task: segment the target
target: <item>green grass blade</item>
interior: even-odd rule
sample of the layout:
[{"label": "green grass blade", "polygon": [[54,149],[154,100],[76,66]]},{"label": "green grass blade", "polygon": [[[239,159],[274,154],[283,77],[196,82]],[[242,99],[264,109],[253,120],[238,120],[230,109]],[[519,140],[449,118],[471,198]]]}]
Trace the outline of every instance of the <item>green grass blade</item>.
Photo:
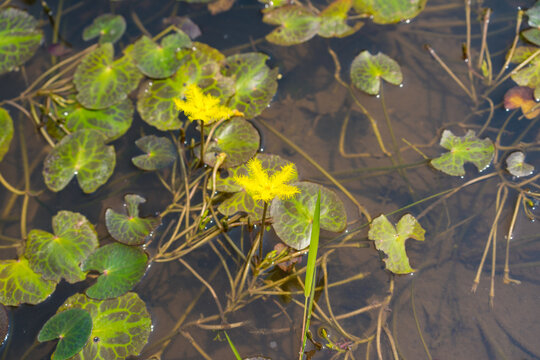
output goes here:
[{"label": "green grass blade", "polygon": [[307,333],[309,330],[313,304],[315,284],[316,270],[315,264],[316,262],[320,230],[320,192],[319,190],[313,217],[312,231],[310,241],[306,273],[304,295],[305,293],[303,336],[301,351],[298,358],[302,360],[307,338]]},{"label": "green grass blade", "polygon": [[305,280],[305,284],[304,293],[306,298],[309,297],[312,289],[312,283],[314,280],[315,266],[318,248],[320,229],[320,190],[317,196],[317,200],[313,217],[312,230],[310,240]]},{"label": "green grass blade", "polygon": [[236,359],[238,360],[242,360],[242,358],[236,349],[234,345],[228,335],[226,331],[224,331],[226,337],[230,347],[235,356]]}]

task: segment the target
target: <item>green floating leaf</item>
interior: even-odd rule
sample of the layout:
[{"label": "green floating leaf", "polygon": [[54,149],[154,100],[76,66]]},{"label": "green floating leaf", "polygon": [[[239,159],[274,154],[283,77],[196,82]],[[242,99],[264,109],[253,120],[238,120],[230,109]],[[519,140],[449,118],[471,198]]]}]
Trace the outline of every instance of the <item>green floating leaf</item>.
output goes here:
[{"label": "green floating leaf", "polygon": [[181,64],[181,60],[177,58],[177,53],[183,48],[191,46],[191,39],[184,33],[180,31],[163,38],[160,45],[145,35],[135,42],[133,52],[135,62],[140,71],[148,77],[157,79],[166,78],[174,74]]},{"label": "green floating leaf", "polygon": [[273,9],[264,13],[263,22],[280,26],[265,37],[270,42],[279,45],[289,46],[306,42],[316,35],[319,30],[321,21],[319,17],[311,11],[302,6],[296,5],[288,5]]},{"label": "green floating leaf", "polygon": [[494,155],[494,145],[488,138],[481,140],[475,136],[475,131],[469,130],[464,137],[457,137],[449,130],[445,130],[442,135],[440,145],[450,151],[431,161],[431,165],[437,169],[449,175],[456,176],[461,176],[465,175],[464,162],[471,162],[481,171],[488,167]]},{"label": "green floating leaf", "polygon": [[[256,201],[248,194],[244,190],[244,189],[233,180],[233,176],[248,175],[248,170],[245,163],[239,166],[227,169],[228,174],[228,178],[220,178],[216,179],[216,191],[234,193],[223,201],[218,207],[218,211],[224,215],[231,216],[238,212],[245,212],[252,221],[261,220],[264,207],[262,201]],[[277,155],[266,154],[258,153],[256,156],[261,162],[263,168],[268,170],[269,176],[272,176],[275,172],[280,170],[284,166],[291,163]],[[209,190],[213,186],[209,182]],[[296,181],[297,177],[291,180]]]},{"label": "green floating leaf", "polygon": [[154,135],[148,135],[136,140],[135,144],[141,150],[146,153],[132,158],[133,164],[139,168],[144,170],[151,171],[164,168],[172,164],[176,160],[177,152],[171,141],[165,137],[158,137]]},{"label": "green floating leaf", "polygon": [[524,162],[525,157],[524,153],[520,151],[517,151],[510,154],[506,159],[507,169],[511,174],[517,177],[530,176],[534,171],[534,166]]},{"label": "green floating leaf", "polygon": [[37,272],[41,273],[44,279],[59,282],[63,277],[67,282],[73,283],[84,280],[87,275],[80,269],[80,265],[98,246],[97,234],[92,224],[82,215],[78,213],[67,211],[60,211],[52,220],[53,229],[54,235],[48,232],[40,230],[31,230],[28,236],[25,252],[25,256],[28,260],[31,267]]},{"label": "green floating leaf", "polygon": [[99,131],[106,136],[108,142],[114,140],[125,134],[130,127],[132,122],[134,112],[134,108],[130,99],[126,98],[125,99],[113,105],[103,109],[97,110],[88,109],[84,107],[76,101],[65,107],[60,107],[58,111],[61,117],[66,118],[66,126],[70,131],[74,132],[81,129],[94,129]]},{"label": "green floating leaf", "polygon": [[80,309],[73,308],[57,314],[48,319],[38,334],[38,341],[43,342],[59,338],[59,341],[51,358],[53,360],[65,360],[77,354],[86,344],[90,336],[92,329],[92,317],[87,311]]},{"label": "green floating leaf", "polygon": [[265,63],[269,56],[259,53],[245,53],[230,56],[226,58],[223,67],[223,74],[228,77],[234,79],[233,96],[228,99],[227,106],[241,111],[248,120],[260,114],[263,110],[267,108],[270,102],[277,90],[277,84],[278,68],[270,69]]},{"label": "green floating leaf", "polygon": [[540,46],[540,29],[534,28],[533,28],[522,31],[522,35],[526,40],[535,45]]},{"label": "green floating leaf", "polygon": [[[526,65],[516,72],[512,72],[511,78],[520,86],[526,86],[534,89],[534,96],[536,99],[540,99],[540,56],[536,56]],[[536,47],[525,46],[516,48],[511,60],[512,63],[521,63],[531,56],[537,51],[540,50]]]},{"label": "green floating leaf", "polygon": [[226,153],[226,158],[222,166],[226,168],[237,166],[247,161],[256,154],[260,143],[260,136],[258,132],[251,123],[240,117],[235,117],[220,125],[213,134],[213,139],[205,151],[204,158],[204,162],[210,166],[214,166],[218,155],[221,153]]},{"label": "green floating leaf", "polygon": [[408,21],[418,15],[424,8],[427,0],[353,0],[353,6],[359,14],[366,14],[372,17],[373,22],[383,24],[396,23],[402,21]]},{"label": "green floating leaf", "polygon": [[116,160],[113,146],[106,146],[104,142],[105,138],[99,131],[88,129],[90,130],[79,130],[63,138],[47,156],[44,163],[43,176],[48,187],[53,191],[61,191],[70,181],[76,174],[81,189],[86,193],[94,192],[97,188],[105,183],[112,174],[114,169]]},{"label": "green floating leaf", "polygon": [[0,108],[0,160],[1,162],[7,152],[8,152],[13,135],[13,122],[11,117],[9,114],[4,108]]},{"label": "green floating leaf", "polygon": [[23,11],[14,8],[0,9],[0,74],[10,71],[27,61],[31,57],[33,56],[41,42],[43,36],[41,31],[36,29],[38,24],[35,18]]},{"label": "green floating leaf", "polygon": [[375,247],[386,254],[387,258],[384,259],[386,267],[389,271],[398,274],[407,274],[414,271],[410,266],[405,247],[405,242],[409,237],[419,241],[424,241],[424,237],[425,231],[414,217],[409,214],[405,214],[400,220],[395,228],[383,214],[372,221],[368,235],[369,239],[375,241]]},{"label": "green floating leaf", "polygon": [[352,5],[352,0],[335,0],[325,8],[319,15],[321,22],[320,27],[318,31],[318,35],[328,38],[333,37],[344,37],[352,34],[359,30],[363,26],[363,22],[358,22],[352,27],[347,24],[347,14]]},{"label": "green floating leaf", "polygon": [[91,109],[103,109],[115,104],[125,99],[128,93],[136,88],[142,76],[142,75],[133,63],[130,48],[126,49],[126,55],[114,61],[114,51],[112,43],[104,43],[86,56],[80,63],[75,72],[73,81],[78,91],[77,100],[85,107]]},{"label": "green floating leaf", "polygon": [[37,304],[43,301],[54,291],[56,284],[54,281],[44,280],[41,275],[33,271],[29,264],[27,259],[23,258],[16,260],[0,260],[0,303],[9,306],[17,306],[22,303]]},{"label": "green floating leaf", "polygon": [[126,29],[126,22],[122,15],[104,14],[94,19],[93,23],[85,28],[83,31],[83,40],[88,41],[99,36],[99,44],[109,43],[113,43],[120,39],[120,38],[124,33]]},{"label": "green floating leaf", "polygon": [[138,205],[147,201],[142,197],[134,194],[127,194],[125,197],[125,209],[127,210],[127,214],[118,213],[111,209],[107,209],[105,215],[106,226],[108,231],[114,239],[128,245],[139,245],[145,243],[153,231],[160,223],[160,219],[156,217],[141,218],[139,215]]},{"label": "green floating leaf", "polygon": [[328,231],[339,232],[344,230],[346,226],[346,214],[344,205],[337,195],[329,189],[318,184],[306,182],[298,182],[290,185],[297,186],[301,192],[294,197],[287,200],[282,200],[275,198],[272,202],[270,213],[273,219],[273,226],[276,233],[285,244],[297,250],[303,249],[309,245],[312,230],[313,218],[317,197],[318,190],[321,194],[320,203],[320,228]]},{"label": "green floating leaf", "polygon": [[537,1],[534,6],[528,9],[525,13],[529,18],[528,22],[529,26],[538,28],[539,26],[540,28],[540,3]]},{"label": "green floating leaf", "polygon": [[182,121],[178,117],[180,112],[176,107],[173,99],[182,97],[187,86],[191,84],[196,84],[204,90],[213,89],[221,92],[218,87],[222,77],[219,76],[220,64],[226,57],[218,51],[205,44],[194,42],[192,49],[184,49],[178,53],[178,57],[181,61],[181,65],[173,77],[162,80],[154,80],[148,81],[142,86],[138,96],[137,109],[143,120],[149,124],[163,131],[179,129],[182,125]]},{"label": "green floating leaf", "polygon": [[97,299],[104,299],[117,297],[129,291],[134,285],[138,283],[146,271],[147,255],[142,249],[125,245],[118,243],[112,243],[98,249],[88,257],[81,267],[83,271],[95,270],[101,273],[97,280],[96,284],[90,287],[86,292],[88,296]]},{"label": "green floating leaf", "polygon": [[376,55],[372,55],[367,50],[362,52],[352,61],[350,72],[352,83],[361,90],[371,95],[376,95],[380,93],[381,78],[394,85],[399,85],[403,80],[402,74],[398,63],[383,53],[379,53]]},{"label": "green floating leaf", "polygon": [[65,303],[58,308],[58,313],[75,308],[86,310],[91,315],[93,325],[90,339],[82,350],[71,359],[76,360],[107,360],[111,359],[120,360],[125,359],[130,356],[138,356],[148,340],[151,329],[151,319],[144,303],[136,293],[128,293],[120,297],[108,300],[93,300],[82,294],[76,294],[67,299]]}]

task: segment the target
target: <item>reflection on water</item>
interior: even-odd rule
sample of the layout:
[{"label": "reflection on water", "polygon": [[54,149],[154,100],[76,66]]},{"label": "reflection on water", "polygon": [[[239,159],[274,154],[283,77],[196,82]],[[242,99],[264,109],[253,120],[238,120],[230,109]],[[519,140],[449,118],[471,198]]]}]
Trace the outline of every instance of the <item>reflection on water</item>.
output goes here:
[{"label": "reflection on water", "polygon": [[[274,103],[254,122],[262,134],[264,152],[280,154],[297,164],[301,178],[327,183],[326,179],[301,155],[264,126],[263,121],[297,145],[339,179],[372,216],[389,213],[444,190],[454,188],[477,176],[475,168],[467,166],[466,178],[451,178],[426,166],[420,152],[434,158],[444,151],[437,145],[442,129],[452,128],[459,137],[468,129],[480,130],[487,117],[485,102],[474,115],[471,101],[422,47],[428,43],[464,82],[467,78],[467,66],[462,60],[461,45],[466,40],[463,1],[430,1],[424,13],[410,23],[384,26],[367,23],[357,34],[343,39],[315,38],[303,45],[282,48],[259,40],[270,28],[262,24],[258,4],[241,0],[231,11],[212,17],[201,6],[172,2],[157,5],[152,1],[80,2],[62,24],[64,38],[79,49],[81,29],[97,15],[113,9],[128,19],[129,42],[140,34],[133,21],[136,13],[148,31],[156,35],[163,27],[162,22],[175,8],[198,24],[203,34],[197,39],[225,52],[229,48],[247,44],[246,51],[257,50],[271,55],[270,66],[278,66],[282,75]],[[518,194],[510,192],[498,226],[494,306],[489,305],[491,258],[490,252],[476,292],[470,292],[494,218],[498,178],[494,177],[462,190],[424,213],[433,200],[408,208],[426,230],[425,242],[408,241],[407,249],[415,274],[395,277],[394,298],[388,307],[350,316],[339,316],[378,302],[387,297],[390,275],[384,271],[380,255],[372,248],[337,248],[332,254],[327,267],[329,283],[361,273],[371,273],[363,279],[330,289],[331,310],[345,330],[359,338],[372,334],[379,316],[387,321],[400,357],[407,359],[441,359],[540,359],[538,298],[539,270],[538,224],[529,222],[522,212],[518,215],[510,254],[511,276],[522,284],[502,284],[506,240],[505,236]],[[300,341],[302,309],[288,297],[262,297],[229,316],[228,322],[242,324],[227,331],[242,356],[264,355],[276,359],[296,359]],[[194,322],[200,317],[216,313],[216,302],[184,266],[176,263],[154,264],[136,290],[148,305],[155,327],[149,343],[165,336],[196,298],[185,323]],[[393,153],[391,134],[385,123],[382,102],[386,104],[400,157],[394,162],[414,165],[397,170],[391,159],[381,154],[367,118],[335,78],[335,66],[328,48],[339,56],[342,80],[349,82],[348,67],[359,51],[383,52],[400,63],[404,78],[403,87],[383,84],[383,98],[357,94],[359,100],[377,120],[385,143]],[[95,223],[101,223],[104,209],[119,202],[125,192],[137,192],[149,200],[146,209],[160,209],[168,202],[162,189],[147,189],[156,180],[147,173],[119,182],[114,192],[82,196],[75,185],[54,196],[45,193],[33,207],[31,228],[48,228],[50,216],[60,209],[84,212]],[[85,287],[61,287],[45,304],[12,309],[14,326],[6,359],[17,359],[33,343],[39,328],[66,297]],[[200,359],[192,340],[213,359],[232,359],[228,345],[205,323],[175,335],[161,359]],[[501,66],[514,35],[515,1],[494,1],[483,3],[494,8],[488,40],[495,70]],[[225,303],[229,289],[224,272],[214,270],[220,259],[206,248],[183,259],[211,283],[219,298]],[[347,243],[366,243],[367,230],[355,204],[346,200],[352,236]],[[142,132],[154,131],[137,118],[128,136],[115,143],[120,158],[129,159],[134,148],[125,147]],[[508,114],[497,106],[489,128],[482,134],[493,139]],[[509,144],[530,122],[525,119],[508,124],[505,143]],[[471,54],[477,56],[481,38],[480,25],[474,21]],[[315,354],[314,359],[351,358],[328,349]],[[538,142],[538,125],[529,130],[523,142]],[[498,105],[510,83],[489,95]],[[355,359],[366,357],[366,345],[351,349]],[[382,358],[392,358],[391,345],[383,339]],[[38,58],[29,63],[29,73],[42,69]],[[527,161],[539,168],[538,156],[530,152]],[[325,295],[321,293],[317,303],[328,311]],[[328,235],[321,245],[328,248],[334,243]],[[340,153],[340,137],[345,119],[349,121],[343,135]],[[50,354],[52,343],[42,346],[43,354]],[[389,217],[395,224],[404,212]],[[120,171],[132,172],[118,160]],[[377,358],[373,341],[370,358]],[[272,248],[276,240],[269,237],[267,246]],[[530,7],[533,1],[522,1],[521,6]],[[301,290],[292,283],[289,290]],[[97,230],[106,233],[102,223]],[[283,276],[277,269],[272,276]],[[314,319],[315,329],[322,322]],[[368,157],[353,155],[368,152]],[[14,160],[5,160],[14,167]],[[416,150],[406,144],[416,144]]]}]

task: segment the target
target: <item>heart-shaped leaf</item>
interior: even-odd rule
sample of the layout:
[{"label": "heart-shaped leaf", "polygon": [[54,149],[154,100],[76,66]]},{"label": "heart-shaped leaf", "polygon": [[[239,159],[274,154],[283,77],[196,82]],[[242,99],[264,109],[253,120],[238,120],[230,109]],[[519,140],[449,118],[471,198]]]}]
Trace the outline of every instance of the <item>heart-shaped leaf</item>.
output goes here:
[{"label": "heart-shaped leaf", "polygon": [[540,3],[536,2],[534,5],[525,12],[528,17],[529,17],[528,24],[529,26],[537,28],[540,27]]},{"label": "heart-shaped leaf", "polygon": [[517,86],[519,87],[514,87],[508,90],[504,96],[504,105],[505,109],[509,110],[514,109],[520,107],[524,116],[528,119],[532,119],[540,114],[540,108],[539,104],[534,101],[533,96],[533,89],[525,86]]},{"label": "heart-shaped leaf", "polygon": [[[540,99],[540,55],[536,55],[529,63],[516,72],[512,72],[511,78],[520,86],[526,86],[534,89],[534,95],[535,99]],[[512,63],[521,63],[534,54],[538,49],[537,47],[524,46],[516,48],[511,60]]]},{"label": "heart-shaped leaf", "polygon": [[186,88],[191,84],[196,84],[206,92],[210,89],[221,92],[228,87],[223,82],[223,76],[219,77],[220,63],[226,58],[219,51],[201,43],[194,42],[192,49],[184,49],[177,54],[181,64],[174,76],[163,80],[154,80],[146,82],[142,87],[138,95],[137,109],[143,120],[149,124],[163,131],[179,129],[183,124],[178,117],[179,113],[173,99],[182,97]]},{"label": "heart-shaped leaf", "polygon": [[135,42],[133,51],[133,55],[138,68],[142,73],[151,78],[159,79],[168,77],[174,74],[181,64],[181,60],[177,58],[177,53],[183,48],[191,46],[191,40],[186,34],[180,31],[169,35],[163,38],[160,45],[145,35]]},{"label": "heart-shaped leaf", "polygon": [[108,231],[114,239],[128,245],[139,245],[145,243],[153,231],[160,223],[160,219],[156,217],[140,218],[139,213],[138,206],[146,201],[143,197],[135,194],[127,194],[125,197],[125,207],[127,214],[123,213],[118,213],[111,209],[107,209],[105,214],[106,226]]},{"label": "heart-shaped leaf", "polygon": [[540,46],[540,29],[536,28],[531,28],[521,32],[521,34],[526,40],[535,45]]},{"label": "heart-shaped leaf", "polygon": [[425,231],[414,217],[409,214],[405,214],[400,220],[395,228],[383,214],[372,221],[368,235],[369,239],[375,241],[375,245],[378,250],[384,252],[387,256],[384,260],[386,265],[386,269],[397,274],[406,274],[414,271],[410,266],[405,247],[405,242],[409,237],[420,241],[424,241],[424,237]]},{"label": "heart-shaped leaf", "polygon": [[104,43],[87,55],[81,62],[75,72],[73,81],[78,91],[77,100],[85,107],[91,109],[103,109],[115,104],[125,99],[128,93],[136,88],[142,76],[133,62],[131,48],[127,49],[124,56],[115,61],[113,60],[114,52],[112,43]]},{"label": "heart-shaped leaf", "polygon": [[99,42],[100,44],[116,42],[124,33],[126,29],[126,22],[122,15],[107,14],[103,14],[94,19],[93,23],[85,28],[83,31],[83,40],[88,41],[99,36]]},{"label": "heart-shaped leaf", "polygon": [[38,334],[38,341],[43,342],[59,338],[59,341],[51,358],[53,360],[63,360],[68,359],[78,353],[86,344],[90,336],[92,329],[92,316],[86,311],[81,309],[73,308],[56,314],[48,319]]},{"label": "heart-shaped leaf", "polygon": [[0,303],[9,306],[17,306],[22,303],[37,304],[45,300],[55,289],[56,283],[53,281],[43,279],[41,275],[33,271],[29,264],[27,259],[23,258],[16,260],[0,260]]},{"label": "heart-shaped leaf", "polygon": [[106,108],[98,110],[93,110],[85,108],[75,100],[70,104],[65,107],[60,107],[58,111],[61,117],[66,118],[66,126],[70,131],[74,132],[81,129],[94,129],[99,131],[105,135],[108,141],[114,140],[125,134],[130,127],[132,122],[134,112],[134,108],[130,99],[127,98],[119,102]]},{"label": "heart-shaped leaf", "polygon": [[226,168],[237,166],[245,162],[255,155],[259,147],[260,141],[260,136],[258,132],[251,123],[240,117],[235,117],[220,125],[216,130],[213,136],[213,139],[205,151],[204,158],[204,162],[210,166],[214,166],[218,155],[222,153],[226,153],[226,158],[222,166]]},{"label": "heart-shaped leaf", "polygon": [[278,68],[270,69],[265,63],[269,56],[259,53],[245,53],[230,56],[226,58],[223,67],[223,74],[228,77],[234,79],[233,94],[226,103],[229,108],[236,109],[243,113],[246,118],[250,119],[260,114],[270,103],[277,90],[277,84]]},{"label": "heart-shaped leaf", "polygon": [[25,252],[25,256],[28,260],[31,267],[37,272],[41,273],[44,279],[51,280],[58,282],[63,278],[72,283],[84,280],[86,274],[80,269],[80,265],[98,246],[97,234],[92,224],[81,214],[68,211],[60,211],[52,220],[53,229],[54,235],[48,232],[40,230],[32,230],[28,235]]},{"label": "heart-shaped leaf", "polygon": [[320,202],[320,228],[328,231],[339,232],[344,230],[346,226],[346,213],[344,205],[337,195],[329,189],[321,185],[308,182],[298,182],[290,185],[298,187],[301,192],[288,200],[282,200],[276,197],[272,202],[270,211],[273,221],[273,226],[276,233],[285,244],[295,249],[299,250],[308,246],[310,241],[312,229],[313,217],[318,191],[321,195]]},{"label": "heart-shaped leaf", "polygon": [[101,273],[97,280],[97,282],[86,291],[87,295],[96,299],[105,299],[117,297],[129,291],[134,285],[138,283],[146,271],[147,255],[142,249],[118,243],[112,243],[98,249],[88,257],[81,267],[83,271],[95,270]]},{"label": "heart-shaped leaf", "polygon": [[0,11],[0,74],[10,71],[27,61],[36,51],[42,40],[42,32],[36,29],[38,24],[35,18],[23,11],[13,8],[7,8]]},{"label": "heart-shaped leaf", "polygon": [[352,27],[347,24],[347,14],[352,5],[352,0],[335,0],[327,6],[319,15],[321,21],[319,30],[318,31],[318,35],[329,38],[332,37],[344,37],[352,34],[357,31],[363,26],[363,22],[358,22]]},{"label": "heart-shaped leaf", "polygon": [[320,26],[320,18],[311,11],[304,7],[299,5],[287,5],[281,7],[272,9],[264,13],[263,22],[275,25],[279,25],[279,27],[266,36],[267,40],[272,43],[285,46],[303,43],[309,40],[317,34]]},{"label": "heart-shaped leaf", "polygon": [[154,135],[148,135],[150,136],[145,136],[135,141],[136,146],[146,153],[132,158],[133,164],[139,168],[144,170],[151,171],[164,168],[172,164],[176,160],[177,152],[171,141],[165,137],[158,137]]},{"label": "heart-shaped leaf", "polygon": [[461,176],[465,175],[464,162],[471,162],[481,171],[488,167],[494,155],[494,145],[488,138],[481,140],[476,136],[474,131],[470,130],[462,137],[457,137],[449,130],[444,130],[441,138],[440,145],[450,151],[431,161],[431,165],[437,169],[449,175],[456,176]]},{"label": "heart-shaped leaf", "polygon": [[93,324],[90,339],[80,353],[74,356],[72,360],[107,360],[111,359],[122,360],[132,356],[137,356],[143,348],[147,341],[151,330],[151,319],[144,303],[136,293],[128,293],[120,297],[108,300],[93,300],[82,294],[76,294],[68,298],[64,304],[57,309],[59,313],[75,308],[86,310],[91,315]]},{"label": "heart-shaped leaf", "polygon": [[381,78],[394,85],[399,85],[403,80],[401,70],[399,64],[385,54],[379,53],[376,55],[372,55],[367,50],[362,52],[352,61],[350,72],[352,83],[361,90],[371,95],[376,95],[380,93]]},{"label": "heart-shaped leaf", "polygon": [[104,142],[105,138],[101,133],[95,130],[90,129],[88,130],[80,130],[63,138],[47,156],[44,163],[43,176],[48,187],[53,191],[61,191],[70,181],[76,175],[80,186],[85,193],[89,193],[94,192],[97,188],[105,183],[112,174],[114,169],[116,159],[113,146],[106,146]]},{"label": "heart-shaped leaf", "polygon": [[0,108],[0,161],[1,161],[9,149],[10,145],[13,135],[13,123],[12,119],[9,114],[4,108]]},{"label": "heart-shaped leaf", "polygon": [[507,169],[511,174],[517,177],[530,176],[534,171],[534,166],[524,162],[525,157],[524,153],[520,151],[517,151],[510,154],[506,159]]},{"label": "heart-shaped leaf", "polygon": [[402,21],[407,21],[417,16],[424,8],[427,0],[354,0],[353,5],[356,11],[360,14],[366,14],[370,16],[375,23],[383,24],[396,23]]}]

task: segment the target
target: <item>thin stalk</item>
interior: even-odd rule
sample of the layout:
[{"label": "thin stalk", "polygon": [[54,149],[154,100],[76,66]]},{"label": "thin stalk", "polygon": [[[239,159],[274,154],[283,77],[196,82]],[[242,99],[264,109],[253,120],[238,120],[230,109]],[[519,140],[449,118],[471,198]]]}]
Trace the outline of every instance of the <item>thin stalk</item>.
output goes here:
[{"label": "thin stalk", "polygon": [[347,88],[349,92],[355,103],[369,120],[371,124],[374,134],[378,142],[378,144],[381,150],[386,156],[391,157],[391,153],[386,149],[379,130],[378,127],[377,122],[364,106],[360,102],[355,95],[353,90],[351,86],[343,81],[340,76],[341,66],[338,58],[334,51],[330,48],[328,48],[328,51],[332,57],[335,64],[335,68],[334,77],[338,83]]},{"label": "thin stalk", "polygon": [[413,314],[417,330],[425,352],[429,360],[432,360],[432,357],[430,353],[429,349],[423,336],[423,333],[418,319],[414,298],[414,284],[415,280],[413,278],[411,285],[411,298],[410,296],[412,311],[413,309]]},{"label": "thin stalk", "polygon": [[469,81],[470,87],[470,91],[472,95],[472,98],[475,104],[477,103],[476,91],[474,86],[473,75],[474,72],[472,63],[473,63],[471,52],[471,0],[465,0],[466,22],[466,33],[467,31],[466,40],[466,59],[468,70]]},{"label": "thin stalk", "polygon": [[261,223],[261,227],[259,235],[260,236],[258,260],[259,262],[263,260],[263,236],[265,228],[266,215],[268,206],[268,202],[265,201],[263,207],[263,213]]},{"label": "thin stalk", "polygon": [[19,190],[14,187],[8,183],[6,179],[0,174],[0,183],[5,187],[12,193],[19,196],[27,194],[24,192],[26,191]]},{"label": "thin stalk", "polygon": [[[497,83],[498,85],[500,79],[509,65],[512,58],[518,42],[519,40],[521,26],[523,15],[523,11],[519,10],[517,15],[515,31],[515,34],[512,45],[504,63],[499,72],[495,78],[495,83]],[[487,94],[483,95],[487,97]],[[494,88],[495,86],[491,87]]]},{"label": "thin stalk", "polygon": [[513,232],[517,216],[519,212],[519,209],[522,204],[523,194],[524,193],[520,192],[517,199],[510,225],[508,231],[507,235],[505,261],[503,281],[506,284],[514,283],[519,285],[521,282],[510,277],[509,258],[509,254],[510,242],[513,236]]},{"label": "thin stalk", "polygon": [[438,55],[432,47],[426,44],[425,47],[428,50],[431,55],[447,73],[457,84],[475,103],[476,101],[475,96],[471,92],[454,73]]}]

